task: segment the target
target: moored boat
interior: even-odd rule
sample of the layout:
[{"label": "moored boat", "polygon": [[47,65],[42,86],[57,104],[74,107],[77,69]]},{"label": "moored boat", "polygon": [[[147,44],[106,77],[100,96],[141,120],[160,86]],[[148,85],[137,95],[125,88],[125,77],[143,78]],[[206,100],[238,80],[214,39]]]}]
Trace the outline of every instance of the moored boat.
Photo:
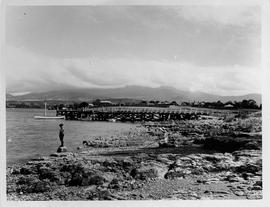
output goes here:
[{"label": "moored boat", "polygon": [[64,116],[47,116],[46,112],[46,108],[47,104],[45,101],[44,108],[44,116],[34,116],[35,119],[63,119],[66,117]]},{"label": "moored boat", "polygon": [[63,119],[66,117],[64,116],[57,116],[53,117],[45,116],[34,116],[35,119]]}]

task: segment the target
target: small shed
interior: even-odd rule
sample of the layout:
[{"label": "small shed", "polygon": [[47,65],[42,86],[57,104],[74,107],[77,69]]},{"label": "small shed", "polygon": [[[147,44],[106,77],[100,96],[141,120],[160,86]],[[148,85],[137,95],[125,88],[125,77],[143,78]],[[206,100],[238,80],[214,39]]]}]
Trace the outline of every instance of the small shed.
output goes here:
[{"label": "small shed", "polygon": [[225,108],[233,108],[235,107],[231,104],[228,104],[223,107]]}]

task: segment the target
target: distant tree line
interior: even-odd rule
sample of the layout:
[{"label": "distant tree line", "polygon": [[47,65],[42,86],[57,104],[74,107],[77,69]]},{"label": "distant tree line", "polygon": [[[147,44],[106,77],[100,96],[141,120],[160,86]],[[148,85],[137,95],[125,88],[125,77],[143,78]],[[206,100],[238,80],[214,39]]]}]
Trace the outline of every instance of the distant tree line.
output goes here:
[{"label": "distant tree line", "polygon": [[258,105],[255,100],[251,99],[247,100],[243,100],[238,102],[236,101],[233,101],[235,102],[229,101],[224,103],[219,100],[220,101],[214,102],[184,102],[180,105],[184,106],[199,107],[207,108],[222,109],[260,109],[262,108],[262,104]]},{"label": "distant tree line", "polygon": [[96,100],[92,102],[93,103],[89,105],[89,103],[85,102],[80,103],[77,108],[97,107],[106,106],[129,106],[160,107],[181,106],[199,107],[203,108],[224,109],[262,109],[262,104],[258,105],[255,100],[252,99],[239,101],[233,101],[235,102],[229,101],[224,103],[219,100],[220,101],[214,102],[183,102],[179,104],[175,101],[167,102],[169,101],[160,101],[152,100],[150,101],[142,100],[138,102],[124,102],[108,103],[110,102],[103,103],[100,99],[96,99]]},{"label": "distant tree line", "polygon": [[[182,106],[199,107],[203,108],[224,109],[262,109],[262,104],[258,105],[255,100],[252,99],[239,101],[233,101],[235,102],[229,101],[224,103],[220,101],[214,102],[194,102],[196,101],[190,102],[183,102],[179,104],[175,101],[167,101],[149,100],[151,101],[141,100],[126,101],[118,100],[117,102],[113,102],[105,100],[96,99],[95,101],[89,102],[84,101],[79,103],[75,102],[65,103],[47,103],[47,110],[67,109],[78,110],[83,110],[94,107],[117,106],[135,106],[140,107],[138,106],[149,107],[159,107]],[[44,108],[44,102],[39,102],[7,101],[6,106],[8,108]]]}]

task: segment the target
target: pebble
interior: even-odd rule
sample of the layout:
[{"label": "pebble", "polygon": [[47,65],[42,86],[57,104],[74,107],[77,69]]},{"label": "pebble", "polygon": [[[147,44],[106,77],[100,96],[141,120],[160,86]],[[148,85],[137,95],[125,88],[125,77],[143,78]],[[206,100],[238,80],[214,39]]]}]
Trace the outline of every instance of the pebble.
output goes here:
[{"label": "pebble", "polygon": [[262,187],[260,186],[256,186],[258,185],[254,186],[250,189],[253,190],[262,190]]},{"label": "pebble", "polygon": [[234,194],[238,196],[244,196],[246,194],[242,191],[234,191]]}]

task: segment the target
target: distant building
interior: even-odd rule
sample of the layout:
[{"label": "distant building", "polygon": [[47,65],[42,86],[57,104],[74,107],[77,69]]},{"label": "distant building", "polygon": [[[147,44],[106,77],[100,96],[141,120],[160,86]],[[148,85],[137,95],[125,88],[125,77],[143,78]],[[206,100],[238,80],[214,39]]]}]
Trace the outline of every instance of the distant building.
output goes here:
[{"label": "distant building", "polygon": [[176,105],[170,105],[169,108],[174,109],[178,109],[180,107]]},{"label": "distant building", "polygon": [[227,109],[232,108],[233,108],[235,107],[231,104],[227,104],[223,107],[225,108],[229,108]]},{"label": "distant building", "polygon": [[182,102],[181,105],[182,106],[190,106],[190,103],[186,102]]},{"label": "distant building", "polygon": [[100,101],[100,104],[98,105],[103,106],[111,106],[114,104],[110,101],[103,100],[105,101]]}]

